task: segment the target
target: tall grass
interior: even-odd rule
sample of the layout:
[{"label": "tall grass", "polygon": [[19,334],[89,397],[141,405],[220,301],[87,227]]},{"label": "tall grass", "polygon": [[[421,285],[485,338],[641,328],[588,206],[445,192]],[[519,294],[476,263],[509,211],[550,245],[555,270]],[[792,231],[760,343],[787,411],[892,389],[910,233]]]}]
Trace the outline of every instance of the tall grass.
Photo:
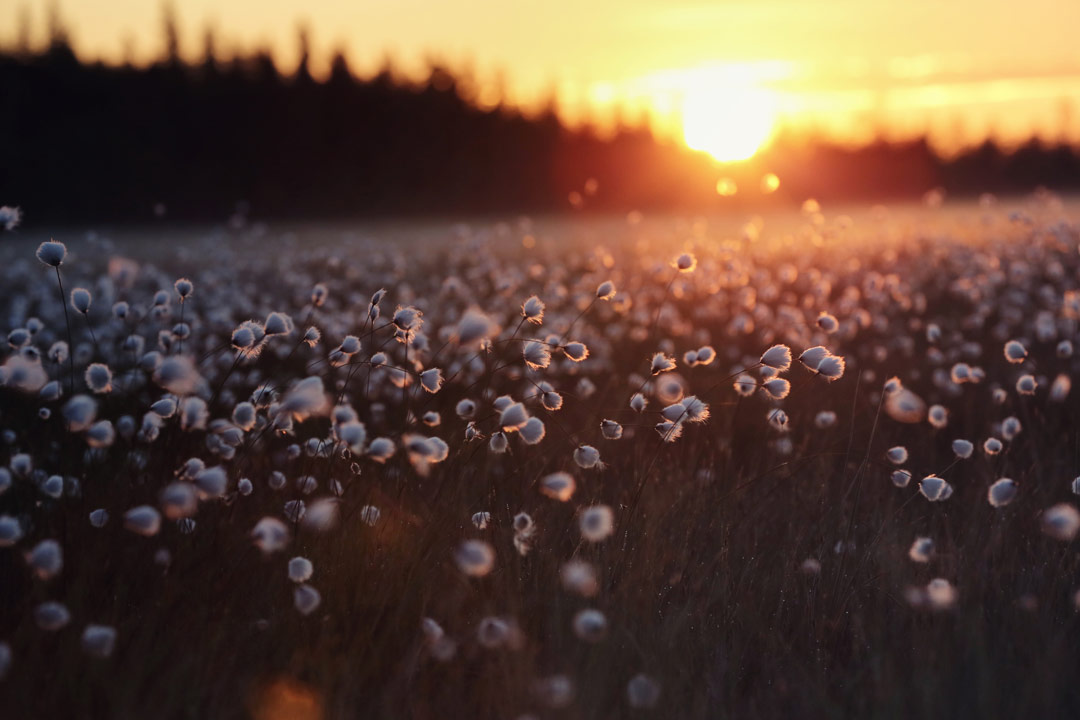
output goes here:
[{"label": "tall grass", "polygon": [[[586,226],[556,234],[523,223],[459,228],[445,236],[396,243],[393,231],[361,241],[312,242],[250,230],[167,246],[151,237],[127,247],[96,236],[69,240],[65,273],[94,294],[86,321],[70,329],[33,239],[9,233],[0,252],[0,312],[12,333],[0,377],[0,515],[12,517],[0,564],[0,712],[3,717],[570,717],[1062,717],[1080,713],[1074,484],[1080,474],[1074,400],[1059,378],[1075,375],[1080,264],[1077,227],[1067,205],[1041,194],[1013,214],[989,205],[962,218],[939,211],[849,220],[809,207],[793,232],[772,232],[768,217],[747,243],[696,223],[633,220],[598,241]],[[70,333],[73,373],[48,360],[47,349]],[[932,490],[934,474],[953,489],[945,500]]]}]

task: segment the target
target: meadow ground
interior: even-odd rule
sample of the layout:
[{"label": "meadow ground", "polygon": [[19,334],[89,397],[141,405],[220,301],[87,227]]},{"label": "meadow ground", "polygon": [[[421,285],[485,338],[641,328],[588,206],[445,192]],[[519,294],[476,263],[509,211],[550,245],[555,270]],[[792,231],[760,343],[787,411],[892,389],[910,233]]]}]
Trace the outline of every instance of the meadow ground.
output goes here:
[{"label": "meadow ground", "polygon": [[1080,237],[1077,205],[1042,193],[1027,200],[837,211],[807,203],[800,212],[751,219],[642,217],[335,227],[57,231],[53,238],[15,230],[0,236],[0,315],[7,338],[0,374],[0,716],[7,718],[427,718],[1074,717],[1080,714],[1079,441],[1071,376],[1080,370]]}]

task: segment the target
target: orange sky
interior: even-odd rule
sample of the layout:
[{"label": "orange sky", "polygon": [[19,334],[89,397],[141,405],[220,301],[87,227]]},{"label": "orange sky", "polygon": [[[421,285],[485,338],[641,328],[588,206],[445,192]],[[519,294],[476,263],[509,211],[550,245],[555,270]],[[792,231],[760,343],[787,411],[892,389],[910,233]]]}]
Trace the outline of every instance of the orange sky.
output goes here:
[{"label": "orange sky", "polygon": [[[445,58],[453,67],[469,63],[489,91],[496,86],[496,72],[503,71],[507,93],[516,103],[533,104],[556,87],[565,116],[573,121],[585,115],[607,123],[616,104],[633,117],[646,110],[659,130],[681,138],[684,124],[723,128],[730,144],[766,142],[779,126],[823,132],[857,143],[880,129],[895,138],[928,131],[941,146],[980,140],[989,133],[1012,143],[1034,134],[1080,141],[1080,55],[1076,50],[1080,11],[1079,0],[907,0],[903,2],[880,0],[531,0],[175,0],[185,55],[198,56],[206,24],[217,25],[222,50],[271,46],[284,70],[296,64],[296,22],[309,24],[317,53],[316,72],[332,48],[345,47],[356,71],[371,72],[389,52],[401,66],[419,72],[429,54]],[[161,6],[153,0],[60,0],[61,11],[80,55],[118,61],[126,48],[139,61],[161,52]],[[22,7],[29,12],[34,38],[41,41],[47,4],[41,0],[0,0],[0,41],[13,43]]]}]

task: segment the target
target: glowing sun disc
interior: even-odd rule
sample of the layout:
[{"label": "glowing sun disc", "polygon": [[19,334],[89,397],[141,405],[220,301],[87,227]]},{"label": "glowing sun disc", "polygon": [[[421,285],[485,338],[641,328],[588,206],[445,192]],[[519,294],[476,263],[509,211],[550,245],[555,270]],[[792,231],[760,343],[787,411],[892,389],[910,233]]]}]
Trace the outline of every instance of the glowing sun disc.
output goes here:
[{"label": "glowing sun disc", "polygon": [[755,88],[731,87],[711,87],[687,92],[682,107],[682,125],[684,141],[688,147],[708,153],[719,162],[734,162],[750,158],[767,142],[772,133],[775,121],[774,101],[769,93]]}]

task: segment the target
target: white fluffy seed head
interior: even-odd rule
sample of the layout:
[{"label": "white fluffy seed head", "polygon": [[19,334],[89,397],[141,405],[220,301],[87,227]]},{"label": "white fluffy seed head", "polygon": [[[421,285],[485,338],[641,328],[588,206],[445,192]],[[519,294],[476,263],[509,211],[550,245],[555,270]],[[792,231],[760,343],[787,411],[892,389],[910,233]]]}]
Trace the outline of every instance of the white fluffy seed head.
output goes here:
[{"label": "white fluffy seed head", "polygon": [[610,536],[614,530],[614,513],[608,505],[594,505],[583,509],[579,516],[579,528],[583,539],[590,542],[601,542]]},{"label": "white fluffy seed head", "polygon": [[1060,541],[1072,541],[1080,530],[1080,514],[1075,507],[1067,503],[1062,503],[1045,510],[1042,516],[1043,530],[1046,534]]},{"label": "white fluffy seed head", "polygon": [[1027,350],[1023,344],[1017,340],[1009,340],[1004,347],[1004,357],[1009,363],[1016,364],[1022,363],[1026,359],[1028,354]]},{"label": "white fluffy seed head", "polygon": [[161,517],[156,509],[148,505],[142,505],[128,510],[124,516],[124,525],[126,529],[137,534],[149,537],[155,535],[159,531],[161,523]]},{"label": "white fluffy seed head", "polygon": [[790,368],[792,357],[790,349],[785,345],[779,344],[771,347],[763,353],[760,359],[760,363],[765,366],[772,368],[779,372],[785,372]]},{"label": "white fluffy seed head", "polygon": [[588,469],[596,467],[602,467],[600,460],[600,453],[596,448],[590,445],[581,445],[573,451],[573,459],[578,466],[584,469]]},{"label": "white fluffy seed head", "polygon": [[519,402],[514,402],[503,409],[500,415],[499,423],[504,432],[513,432],[519,430],[525,425],[529,418],[528,413],[524,405]]},{"label": "white fluffy seed head", "polygon": [[886,457],[892,464],[901,465],[907,462],[908,458],[908,452],[905,446],[895,446],[886,451]]},{"label": "white fluffy seed head", "polygon": [[540,487],[542,493],[548,497],[564,502],[569,500],[573,495],[576,488],[576,484],[574,479],[569,473],[563,472],[556,472],[546,476],[541,480]]},{"label": "white fluffy seed head", "polygon": [[988,501],[994,507],[1002,507],[1012,502],[1015,498],[1018,492],[1018,485],[1012,479],[1006,478],[1001,478],[992,484],[988,490]]},{"label": "white fluffy seed head", "polygon": [[941,477],[932,474],[923,478],[919,486],[920,493],[928,500],[932,502],[937,502],[946,500],[952,495],[953,489],[951,485]]},{"label": "white fluffy seed head", "polygon": [[314,567],[311,561],[301,556],[298,556],[291,559],[288,564],[288,578],[295,583],[302,583],[312,578]]},{"label": "white fluffy seed head", "polygon": [[71,292],[71,306],[78,312],[82,314],[87,314],[91,305],[92,295],[88,289],[76,287]]},{"label": "white fluffy seed head", "polygon": [[575,341],[568,343],[561,348],[568,359],[574,362],[581,362],[588,358],[589,352],[588,348],[584,343]]},{"label": "white fluffy seed head", "polygon": [[522,305],[522,315],[529,323],[537,325],[542,325],[545,308],[545,304],[535,295],[528,298]]},{"label": "white fluffy seed head", "polygon": [[459,545],[454,555],[455,561],[460,571],[469,577],[481,577],[490,573],[494,566],[495,558],[495,552],[491,545],[481,540],[471,539],[463,542]]},{"label": "white fluffy seed head", "polygon": [[917,537],[910,548],[908,554],[911,560],[918,563],[928,563],[932,556],[934,551],[934,543],[932,539],[928,537]]},{"label": "white fluffy seed head", "polygon": [[967,459],[971,457],[974,451],[974,444],[966,439],[955,439],[952,443],[952,449],[957,458],[963,459]]},{"label": "white fluffy seed head", "polygon": [[67,248],[63,243],[50,240],[40,244],[36,252],[36,256],[40,262],[51,267],[57,267],[61,266],[67,255]]}]

